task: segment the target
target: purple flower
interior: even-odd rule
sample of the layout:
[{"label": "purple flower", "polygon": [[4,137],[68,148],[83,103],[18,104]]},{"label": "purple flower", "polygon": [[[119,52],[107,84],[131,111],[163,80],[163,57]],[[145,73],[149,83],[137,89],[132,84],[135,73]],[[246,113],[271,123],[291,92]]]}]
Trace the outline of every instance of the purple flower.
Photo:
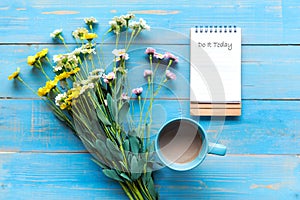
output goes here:
[{"label": "purple flower", "polygon": [[122,93],[121,95],[121,99],[124,100],[128,100],[129,98],[129,97],[126,93]]},{"label": "purple flower", "polygon": [[165,58],[170,59],[176,62],[178,62],[178,57],[177,57],[171,53],[167,52],[165,54]]},{"label": "purple flower", "polygon": [[115,73],[113,72],[108,73],[107,75],[103,75],[103,81],[106,83],[108,83],[115,79]]},{"label": "purple flower", "polygon": [[166,78],[170,80],[171,79],[172,80],[176,80],[176,74],[172,73],[170,70],[166,70]]},{"label": "purple flower", "polygon": [[153,75],[153,71],[151,70],[144,70],[144,77],[152,76]]},{"label": "purple flower", "polygon": [[141,87],[137,88],[134,88],[132,91],[132,93],[138,96],[142,94],[143,90],[143,88]]},{"label": "purple flower", "polygon": [[154,48],[150,47],[148,47],[145,52],[147,54],[154,54],[156,51]]},{"label": "purple flower", "polygon": [[165,55],[160,53],[154,53],[154,57],[161,60],[165,58]]}]

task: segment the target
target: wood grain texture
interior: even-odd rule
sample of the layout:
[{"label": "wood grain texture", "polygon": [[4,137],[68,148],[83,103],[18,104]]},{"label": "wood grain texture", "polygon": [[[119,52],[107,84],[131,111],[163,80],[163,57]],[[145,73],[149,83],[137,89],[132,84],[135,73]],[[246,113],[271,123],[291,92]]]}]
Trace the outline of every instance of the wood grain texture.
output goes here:
[{"label": "wood grain texture", "polygon": [[[243,44],[298,44],[300,40],[298,36],[300,33],[299,27],[300,19],[298,12],[300,2],[292,0],[276,0],[258,1],[254,0],[246,1],[224,1],[220,0],[208,3],[203,0],[190,2],[186,1],[175,2],[170,0],[162,1],[155,0],[150,2],[145,0],[138,3],[134,0],[128,1],[104,1],[100,2],[92,0],[80,1],[81,0],[69,1],[50,1],[46,0],[34,1],[2,0],[0,4],[1,13],[0,17],[1,43],[41,43],[50,42],[49,33],[55,29],[63,27],[67,41],[71,41],[70,31],[82,25],[82,18],[89,16],[96,16],[100,21],[100,25],[97,32],[101,33],[105,32],[107,23],[113,16],[122,14],[133,11],[148,21],[153,28],[163,28],[176,31],[182,34],[188,35],[189,28],[196,25],[235,25],[240,26],[243,30]],[[178,41],[178,39],[167,34],[161,34],[159,38],[166,42],[173,43]],[[142,40],[141,42],[161,43],[156,34],[148,33],[149,40]],[[180,42],[187,44],[188,40],[184,40]]]},{"label": "wood grain texture", "polygon": [[[213,156],[208,156],[201,166],[189,171],[180,173],[164,168],[155,173],[156,186],[160,194],[160,199],[258,199],[296,199],[300,194],[299,182],[300,170],[300,158],[296,156],[254,156],[231,155],[223,157]],[[0,158],[1,190],[0,199],[67,199],[126,199],[121,189],[117,183],[105,177],[94,163],[90,159],[90,154],[67,154],[63,153],[45,154],[19,153],[9,154],[1,153]],[[33,161],[28,164],[28,160]]]},{"label": "wood grain texture", "polygon": [[229,103],[225,104],[219,103],[199,103],[191,102],[190,105],[190,115],[195,116],[241,116],[241,103]]},{"label": "wood grain texture", "polygon": [[[180,57],[180,61],[173,71],[177,73],[177,81],[168,83],[158,98],[154,110],[154,134],[166,120],[181,116],[189,117],[189,28],[198,25],[236,25],[242,28],[242,117],[191,117],[200,123],[208,133],[209,141],[227,145],[228,154],[224,157],[208,156],[204,162],[194,170],[178,173],[165,168],[155,173],[156,185],[162,199],[300,199],[300,103],[299,70],[300,16],[299,11],[300,1],[291,0],[205,1],[171,1],[121,0],[103,1],[87,0],[83,1],[75,0],[58,1],[44,0],[34,1],[0,0],[0,78],[1,82],[0,93],[0,199],[67,199],[127,199],[119,185],[105,177],[94,163],[82,144],[68,129],[56,119],[48,108],[29,91],[18,83],[7,80],[7,76],[18,67],[22,67],[21,76],[35,89],[43,85],[44,81],[38,70],[32,70],[26,63],[27,56],[35,53],[43,48],[49,48],[51,57],[55,54],[65,52],[61,44],[54,43],[48,34],[58,28],[63,28],[63,34],[68,44],[75,44],[70,32],[83,25],[83,17],[95,16],[99,21],[99,25],[94,30],[100,35],[108,29],[107,23],[113,16],[133,12],[147,20],[152,30],[141,35],[130,53],[130,70],[132,86],[145,86],[145,81],[142,75],[146,61],[144,53],[145,47],[152,46],[162,51],[170,51]],[[109,37],[104,42],[110,49],[113,41]],[[111,50],[106,48],[105,55],[111,55]]]},{"label": "wood grain texture", "polygon": [[[299,134],[300,112],[300,102],[296,101],[243,101],[242,116],[238,117],[229,117],[225,118],[221,117],[192,117],[204,127],[208,134],[210,141],[222,143],[228,147],[228,153],[237,154],[298,154],[300,151],[300,138]],[[80,143],[65,126],[62,125],[45,106],[41,101],[35,100],[0,100],[0,122],[0,151],[11,151],[15,152],[22,151],[65,152],[73,152],[84,151],[84,147]],[[155,134],[164,123],[169,120],[176,117],[189,117],[189,101],[163,100],[156,100],[154,108],[154,115],[153,134]],[[135,109],[136,113],[139,111]]]}]

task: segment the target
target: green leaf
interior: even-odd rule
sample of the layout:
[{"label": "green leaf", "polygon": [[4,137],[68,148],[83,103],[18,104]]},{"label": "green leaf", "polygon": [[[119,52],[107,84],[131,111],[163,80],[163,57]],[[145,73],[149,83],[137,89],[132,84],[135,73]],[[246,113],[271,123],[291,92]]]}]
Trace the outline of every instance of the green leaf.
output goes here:
[{"label": "green leaf", "polygon": [[88,137],[90,136],[87,134],[88,135],[80,134],[79,137],[81,141],[85,146],[86,148],[90,149],[91,148],[95,148],[94,145],[90,139]]},{"label": "green leaf", "polygon": [[117,105],[115,101],[114,101],[112,97],[108,92],[107,97],[107,104],[111,114],[112,119],[116,121],[117,121],[117,116],[118,118],[117,113]]},{"label": "green leaf", "polygon": [[147,172],[143,174],[142,175],[142,180],[144,185],[147,186],[149,181],[149,179],[153,178],[151,176],[151,172]]},{"label": "green leaf", "polygon": [[128,135],[131,136],[137,136],[137,131],[134,129],[130,130],[129,129]]},{"label": "green leaf", "polygon": [[132,181],[125,173],[121,173],[120,176],[129,181],[132,182]]},{"label": "green leaf", "polygon": [[131,172],[135,173],[140,171],[138,169],[138,164],[137,157],[135,156],[133,156],[131,160]]},{"label": "green leaf", "polygon": [[113,156],[118,160],[116,161],[121,161],[123,160],[123,156],[118,146],[109,139],[106,140],[106,145],[109,150]]},{"label": "green leaf", "polygon": [[122,124],[126,118],[127,115],[129,110],[130,104],[128,102],[124,102],[120,110],[119,111],[118,116],[118,120],[119,124]]},{"label": "green leaf", "polygon": [[117,133],[114,135],[119,145],[120,144],[122,143],[121,135],[118,133]]},{"label": "green leaf", "polygon": [[118,71],[117,70],[117,75],[116,90],[116,96],[118,97],[122,96],[121,95],[123,84],[122,85],[123,81],[122,73]]},{"label": "green leaf", "polygon": [[155,146],[154,141],[149,145],[151,146],[148,146],[148,151],[147,149],[148,155],[148,160],[150,160],[154,159],[154,158],[156,154],[155,150]]},{"label": "green leaf", "polygon": [[103,112],[100,108],[96,108],[96,112],[99,119],[105,126],[111,126],[111,124]]},{"label": "green leaf", "polygon": [[95,147],[101,155],[102,155],[110,161],[112,160],[112,156],[105,143],[101,140],[98,140],[97,138],[95,145]]},{"label": "green leaf", "polygon": [[136,156],[132,156],[131,162],[130,166],[131,164],[131,176],[132,180],[136,180],[141,176],[141,172],[143,168],[143,167],[141,164],[140,166]]},{"label": "green leaf", "polygon": [[61,116],[59,115],[61,114],[59,114],[55,112],[54,111],[55,116],[61,121],[64,122],[66,120]]},{"label": "green leaf", "polygon": [[149,147],[148,153],[149,152],[154,152],[155,150],[155,145],[154,141],[152,141]]},{"label": "green leaf", "polygon": [[107,166],[97,160],[93,158],[92,159],[93,163],[94,162],[103,169],[106,169],[107,167]]},{"label": "green leaf", "polygon": [[148,178],[147,187],[148,188],[150,195],[151,195],[153,199],[157,199],[156,196],[157,198],[157,193],[156,193],[154,185],[154,180],[153,182],[152,176],[149,180]]},{"label": "green leaf", "polygon": [[88,127],[90,127],[91,126],[90,121],[87,117],[88,116],[86,116],[81,112],[80,112],[76,114],[80,115],[79,116],[78,121],[79,119],[79,123],[83,123]]},{"label": "green leaf", "polygon": [[148,173],[144,173],[142,176],[142,179],[143,183],[147,188],[152,198],[153,199],[157,199],[157,194],[155,190],[154,183],[152,176],[152,172],[146,172]]},{"label": "green leaf", "polygon": [[125,151],[126,158],[128,163],[130,163],[131,162],[132,156],[133,155],[132,152],[129,151]]},{"label": "green leaf", "polygon": [[120,165],[125,169],[127,170],[127,168],[124,163],[125,162],[119,161]]},{"label": "green leaf", "polygon": [[104,169],[102,170],[104,174],[108,177],[117,181],[124,182],[119,176],[117,172],[115,170],[109,169]]},{"label": "green leaf", "polygon": [[130,149],[130,148],[129,144],[130,146],[129,141],[130,140],[126,139],[122,142],[124,143],[122,144],[125,151],[129,151]]},{"label": "green leaf", "polygon": [[134,136],[130,136],[128,137],[129,141],[131,150],[131,152],[135,153],[139,153],[139,150],[140,146],[138,138]]},{"label": "green leaf", "polygon": [[98,132],[101,132],[96,134],[97,139],[104,140],[106,139],[105,133],[100,131]]}]

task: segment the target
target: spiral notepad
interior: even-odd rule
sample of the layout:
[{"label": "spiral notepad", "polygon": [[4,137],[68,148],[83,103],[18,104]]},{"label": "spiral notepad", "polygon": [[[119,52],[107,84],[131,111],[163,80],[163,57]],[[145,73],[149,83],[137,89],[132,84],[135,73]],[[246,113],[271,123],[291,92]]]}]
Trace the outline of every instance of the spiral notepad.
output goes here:
[{"label": "spiral notepad", "polygon": [[236,116],[241,115],[241,29],[234,26],[198,26],[200,27],[191,28],[190,43],[190,64],[191,68],[190,73],[190,100],[191,102],[190,107],[191,115],[216,116]]}]

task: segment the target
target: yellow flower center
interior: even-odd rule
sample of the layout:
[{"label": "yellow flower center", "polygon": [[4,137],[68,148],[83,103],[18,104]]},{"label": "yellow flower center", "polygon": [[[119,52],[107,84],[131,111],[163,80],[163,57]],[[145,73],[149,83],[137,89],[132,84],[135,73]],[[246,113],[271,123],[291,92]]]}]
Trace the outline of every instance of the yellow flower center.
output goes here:
[{"label": "yellow flower center", "polygon": [[87,40],[91,40],[98,37],[98,35],[94,33],[86,33],[85,35],[84,33],[84,38]]}]

